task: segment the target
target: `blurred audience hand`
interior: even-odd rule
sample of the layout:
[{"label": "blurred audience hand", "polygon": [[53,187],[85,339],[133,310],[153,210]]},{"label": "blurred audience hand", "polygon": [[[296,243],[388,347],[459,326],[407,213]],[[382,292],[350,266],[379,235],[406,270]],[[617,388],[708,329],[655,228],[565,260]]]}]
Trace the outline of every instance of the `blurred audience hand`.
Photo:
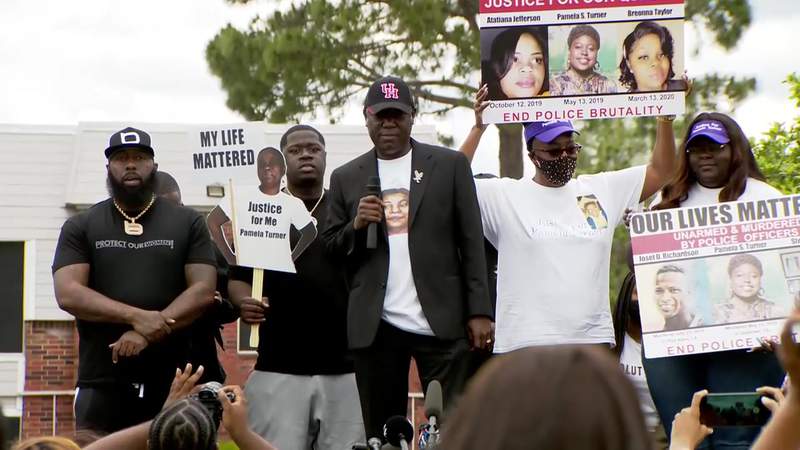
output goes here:
[{"label": "blurred audience hand", "polygon": [[708,394],[708,390],[701,390],[693,394],[691,405],[687,408],[683,408],[675,417],[672,424],[672,429],[669,450],[692,450],[709,435],[714,431],[700,422],[700,405],[703,398]]}]

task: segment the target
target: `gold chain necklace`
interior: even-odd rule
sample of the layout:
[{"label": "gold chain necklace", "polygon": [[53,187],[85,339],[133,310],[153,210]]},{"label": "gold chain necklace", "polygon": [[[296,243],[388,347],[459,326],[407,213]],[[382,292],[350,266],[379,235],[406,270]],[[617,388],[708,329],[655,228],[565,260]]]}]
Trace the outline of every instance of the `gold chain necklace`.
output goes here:
[{"label": "gold chain necklace", "polygon": [[146,213],[154,203],[157,195],[153,194],[152,198],[146,207],[135,217],[131,217],[125,213],[114,198],[113,203],[119,212],[126,220],[124,223],[124,231],[127,235],[138,236],[143,234],[143,226],[135,222]]}]

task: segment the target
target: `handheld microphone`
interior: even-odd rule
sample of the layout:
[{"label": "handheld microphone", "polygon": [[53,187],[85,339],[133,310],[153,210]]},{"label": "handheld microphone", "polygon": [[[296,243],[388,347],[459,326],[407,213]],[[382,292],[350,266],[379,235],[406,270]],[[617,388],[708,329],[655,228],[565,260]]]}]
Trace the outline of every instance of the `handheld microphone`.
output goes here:
[{"label": "handheld microphone", "polygon": [[425,397],[425,413],[429,420],[430,426],[438,426],[438,421],[442,414],[443,404],[442,386],[438,380],[432,380],[428,385]]},{"label": "handheld microphone", "polygon": [[432,380],[428,385],[425,397],[425,413],[428,418],[428,424],[421,427],[419,439],[419,449],[428,448],[438,445],[439,441],[439,423],[443,408],[443,402],[442,387],[438,380]]},{"label": "handheld microphone", "polygon": [[402,416],[397,415],[389,418],[384,426],[384,436],[390,445],[399,447],[403,450],[408,450],[408,444],[413,438],[413,426],[407,418]]},{"label": "handheld microphone", "polygon": [[[377,246],[377,223],[372,222],[368,225],[367,229],[366,248],[371,249],[375,249]],[[368,180],[365,191],[366,195],[371,195],[380,196],[380,178],[376,176],[370,176]]]}]

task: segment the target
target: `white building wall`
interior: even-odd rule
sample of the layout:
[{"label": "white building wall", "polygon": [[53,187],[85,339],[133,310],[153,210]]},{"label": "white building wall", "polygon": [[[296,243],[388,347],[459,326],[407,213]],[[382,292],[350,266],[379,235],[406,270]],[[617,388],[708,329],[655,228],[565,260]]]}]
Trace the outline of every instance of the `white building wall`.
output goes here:
[{"label": "white building wall", "polygon": [[[181,124],[105,123],[82,123],[75,127],[66,126],[0,125],[0,240],[35,241],[35,267],[33,283],[35,293],[31,307],[26,309],[26,320],[72,320],[71,316],[58,309],[53,292],[51,266],[56,243],[63,222],[71,215],[107,197],[105,180],[106,174],[104,150],[111,134],[129,125],[150,132],[159,169],[171,173],[181,186],[184,203],[197,209],[207,211],[217,203],[218,199],[206,197],[206,184],[192,178],[187,129],[198,125]],[[332,170],[370,149],[372,145],[363,126],[322,125],[317,127],[326,138],[327,160],[326,185]],[[268,144],[278,148],[280,137],[289,125],[264,124]],[[429,126],[417,126],[413,137],[425,142],[436,143],[435,129]]]}]

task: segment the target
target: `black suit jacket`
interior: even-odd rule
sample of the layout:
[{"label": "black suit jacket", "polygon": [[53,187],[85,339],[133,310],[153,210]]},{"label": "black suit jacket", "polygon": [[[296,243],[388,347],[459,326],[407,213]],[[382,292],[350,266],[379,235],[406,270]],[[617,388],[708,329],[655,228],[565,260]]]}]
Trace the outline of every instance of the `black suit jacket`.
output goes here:
[{"label": "black suit jacket", "polygon": [[[412,155],[409,216],[409,249],[412,273],[423,312],[436,336],[443,339],[464,338],[466,319],[476,316],[493,316],[488,293],[482,227],[474,183],[469,162],[463,154],[446,148],[419,143],[412,139]],[[363,197],[369,177],[379,175],[375,148],[333,171],[330,183],[329,223],[322,235],[329,249],[346,263],[349,284],[348,335],[350,347],[356,349],[371,346],[381,319],[389,267],[389,248],[385,220],[380,225],[377,249],[366,249],[366,228],[356,231],[353,227],[359,201]],[[419,182],[414,181],[414,171],[423,174]]]}]

